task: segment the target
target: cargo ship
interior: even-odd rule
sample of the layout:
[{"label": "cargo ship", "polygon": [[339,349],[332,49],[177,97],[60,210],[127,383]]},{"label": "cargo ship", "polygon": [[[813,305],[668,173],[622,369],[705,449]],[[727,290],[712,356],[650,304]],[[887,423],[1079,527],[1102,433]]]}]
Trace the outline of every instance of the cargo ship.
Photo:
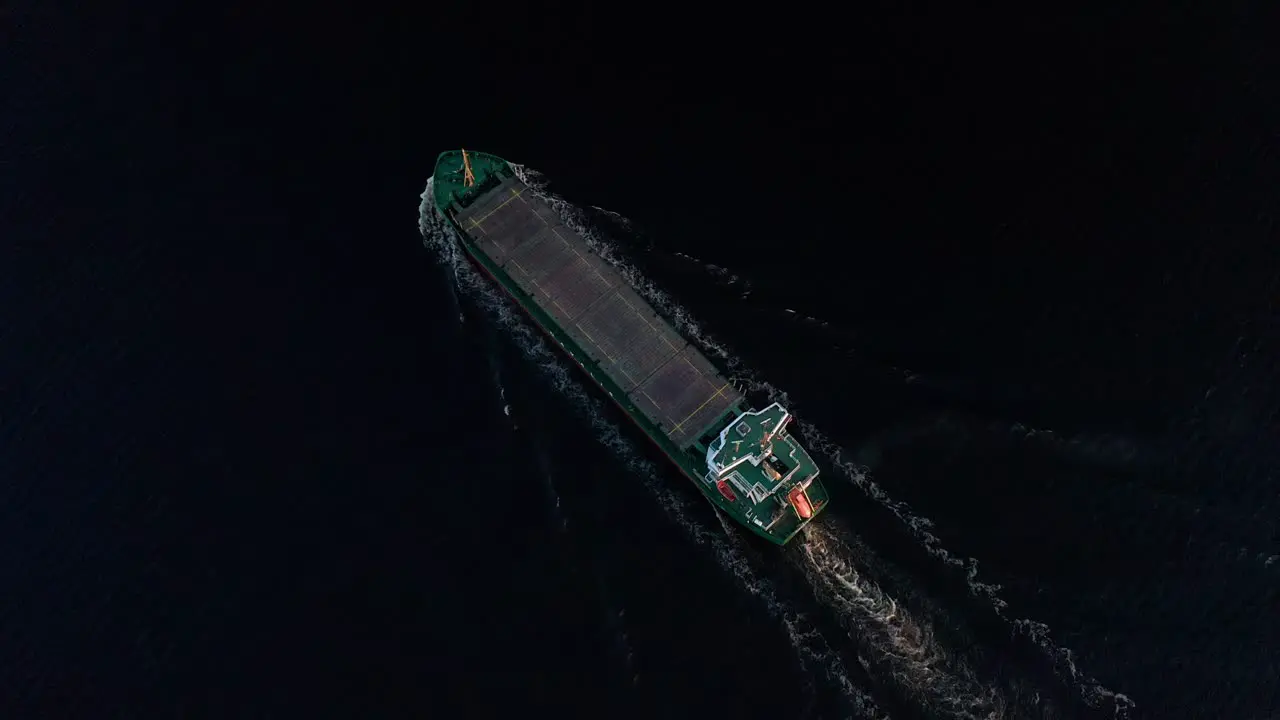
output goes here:
[{"label": "cargo ship", "polygon": [[595,383],[715,506],[751,531],[782,546],[825,509],[829,499],[813,459],[788,428],[793,416],[777,402],[756,407],[634,290],[616,268],[599,256],[579,234],[567,226],[554,210],[517,177],[509,163],[495,155],[459,149],[439,154],[434,170],[434,207],[455,231],[467,255]]}]

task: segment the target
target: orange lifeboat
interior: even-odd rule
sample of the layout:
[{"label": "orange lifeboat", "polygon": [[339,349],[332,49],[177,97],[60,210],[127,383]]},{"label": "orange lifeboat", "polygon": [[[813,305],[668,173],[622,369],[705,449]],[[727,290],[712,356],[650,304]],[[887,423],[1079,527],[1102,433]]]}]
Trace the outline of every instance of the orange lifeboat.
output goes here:
[{"label": "orange lifeboat", "polygon": [[813,508],[803,487],[797,486],[792,489],[788,494],[788,499],[800,518],[807,520],[813,517]]},{"label": "orange lifeboat", "polygon": [[718,490],[725,498],[731,502],[737,502],[737,497],[726,480],[720,478],[716,484]]}]

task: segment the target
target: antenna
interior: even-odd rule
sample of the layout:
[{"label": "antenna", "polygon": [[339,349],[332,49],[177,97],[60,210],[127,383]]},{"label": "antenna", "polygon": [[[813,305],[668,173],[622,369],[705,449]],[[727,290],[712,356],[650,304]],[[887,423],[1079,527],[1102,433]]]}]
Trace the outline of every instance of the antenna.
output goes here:
[{"label": "antenna", "polygon": [[469,187],[475,185],[475,178],[471,166],[469,157],[465,149],[462,149],[463,166],[464,176],[464,186]]}]

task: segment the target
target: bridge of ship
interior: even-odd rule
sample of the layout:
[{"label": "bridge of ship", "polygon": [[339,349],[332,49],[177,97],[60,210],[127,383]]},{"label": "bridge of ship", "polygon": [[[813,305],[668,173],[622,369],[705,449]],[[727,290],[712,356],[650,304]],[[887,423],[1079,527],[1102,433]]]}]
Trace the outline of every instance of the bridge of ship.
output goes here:
[{"label": "bridge of ship", "polygon": [[615,268],[598,256],[581,236],[566,226],[544,200],[535,196],[518,178],[510,177],[454,216],[460,228],[532,298],[563,329],[625,394],[629,400],[682,450],[694,444],[704,430],[737,409],[744,397],[727,382],[696,348],[679,336],[628,284]]},{"label": "bridge of ship", "polygon": [[806,451],[786,432],[785,427],[791,418],[788,412],[777,402],[761,410],[744,413],[723,429],[709,447],[707,452],[708,482],[725,479],[754,504],[762,502],[779,488],[795,482],[802,482],[817,475],[818,468]]}]

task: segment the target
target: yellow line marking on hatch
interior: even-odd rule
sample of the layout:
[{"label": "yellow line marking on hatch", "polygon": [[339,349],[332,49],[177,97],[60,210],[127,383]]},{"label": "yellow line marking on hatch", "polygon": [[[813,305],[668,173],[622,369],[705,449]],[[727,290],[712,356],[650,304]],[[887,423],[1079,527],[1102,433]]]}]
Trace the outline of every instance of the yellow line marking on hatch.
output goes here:
[{"label": "yellow line marking on hatch", "polygon": [[517,191],[512,188],[513,197],[508,199],[478,219],[472,218],[473,227],[479,228],[480,224],[488,220],[493,215],[515,199],[517,199],[522,191]]},{"label": "yellow line marking on hatch", "polygon": [[642,320],[673,350],[679,350],[679,348],[672,343],[665,334],[661,332],[659,326],[653,324],[642,312],[629,302],[626,298],[619,294],[618,297]]},{"label": "yellow line marking on hatch", "polygon": [[723,393],[730,385],[726,383],[697,408],[672,428],[672,432],[678,432],[686,422],[690,420],[708,404],[716,398],[722,396]]},{"label": "yellow line marking on hatch", "polygon": [[613,284],[601,273],[597,267],[593,265],[571,243],[560,234],[556,228],[551,227],[552,232],[580,259],[589,266],[594,273],[602,280],[607,288],[612,288]]},{"label": "yellow line marking on hatch", "polygon": [[576,326],[591,343],[611,362],[616,362],[614,357],[609,354],[599,342],[595,340],[587,330],[583,327],[581,323],[575,323]]}]

